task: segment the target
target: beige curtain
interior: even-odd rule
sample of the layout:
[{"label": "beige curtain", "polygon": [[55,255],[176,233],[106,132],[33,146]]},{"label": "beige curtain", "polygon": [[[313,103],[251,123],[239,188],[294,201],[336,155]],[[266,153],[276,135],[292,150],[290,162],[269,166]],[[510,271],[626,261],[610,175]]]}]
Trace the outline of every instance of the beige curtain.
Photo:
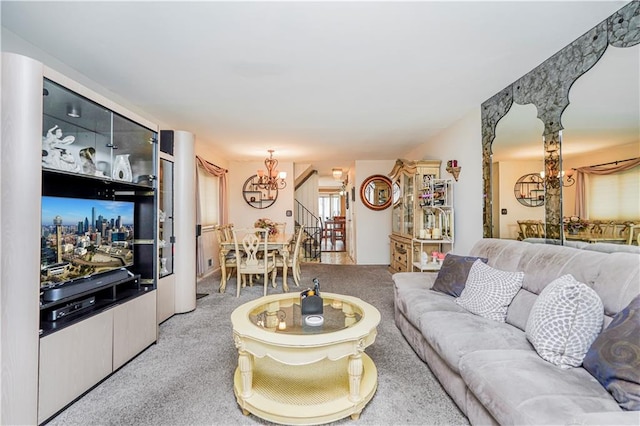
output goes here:
[{"label": "beige curtain", "polygon": [[[219,178],[219,212],[220,224],[228,224],[228,206],[226,201],[227,197],[227,176],[228,170],[220,167],[206,160],[199,156],[196,156],[196,165],[209,174]],[[197,274],[202,275],[206,269],[203,246],[203,240],[200,234],[197,237]],[[196,173],[196,222],[199,229],[201,229],[201,211],[202,201],[200,197],[198,173]]]},{"label": "beige curtain", "polygon": [[577,170],[576,183],[575,210],[577,216],[587,219],[588,217],[586,194],[586,189],[587,175],[606,175],[613,174],[629,170],[639,165],[640,165],[640,157],[632,159],[624,160],[610,164],[580,167],[574,170]]}]

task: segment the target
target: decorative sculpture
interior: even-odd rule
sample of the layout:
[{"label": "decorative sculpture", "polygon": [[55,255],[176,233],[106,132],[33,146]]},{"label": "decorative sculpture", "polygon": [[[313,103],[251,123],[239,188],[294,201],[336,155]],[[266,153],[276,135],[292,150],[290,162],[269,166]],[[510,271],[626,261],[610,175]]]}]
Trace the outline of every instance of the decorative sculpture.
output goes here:
[{"label": "decorative sculpture", "polygon": [[70,135],[62,138],[62,130],[56,125],[49,129],[42,141],[42,160],[43,166],[64,171],[76,172],[80,172],[81,170],[74,157],[65,147],[72,144],[75,140],[75,137]]}]

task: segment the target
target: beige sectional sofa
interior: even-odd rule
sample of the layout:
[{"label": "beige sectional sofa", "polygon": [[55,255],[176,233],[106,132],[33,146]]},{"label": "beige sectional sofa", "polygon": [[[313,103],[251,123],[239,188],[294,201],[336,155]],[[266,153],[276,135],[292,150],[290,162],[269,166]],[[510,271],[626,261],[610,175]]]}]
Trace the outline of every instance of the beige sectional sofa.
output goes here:
[{"label": "beige sectional sofa", "polygon": [[487,265],[499,270],[524,272],[522,286],[509,305],[505,322],[499,322],[472,314],[455,302],[455,297],[431,289],[438,273],[405,272],[394,274],[396,324],[419,357],[424,360],[452,398],[473,424],[640,424],[640,412],[623,410],[616,399],[583,367],[562,369],[540,357],[526,336],[525,330],[530,312],[541,291],[556,278],[569,274],[594,290],[600,298],[604,307],[604,330],[615,315],[626,307],[640,293],[640,255],[631,253],[604,253],[561,246],[538,244],[509,240],[483,239],[475,244],[469,256],[488,258]]}]

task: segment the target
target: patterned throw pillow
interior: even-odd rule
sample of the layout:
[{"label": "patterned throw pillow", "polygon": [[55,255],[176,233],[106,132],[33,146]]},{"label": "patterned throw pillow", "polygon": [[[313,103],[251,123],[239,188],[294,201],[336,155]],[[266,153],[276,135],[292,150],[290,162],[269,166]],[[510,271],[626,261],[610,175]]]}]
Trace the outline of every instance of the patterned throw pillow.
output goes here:
[{"label": "patterned throw pillow", "polygon": [[602,329],[604,314],[603,304],[597,293],[585,284],[578,282],[572,275],[568,274],[556,279],[544,288],[536,300],[530,313],[525,329],[527,338],[542,358],[564,369],[580,366],[587,351]]},{"label": "patterned throw pillow", "polygon": [[583,361],[584,368],[592,374],[613,396],[623,409],[636,411],[640,411],[640,295],[637,295],[629,305],[615,316],[608,328],[599,335],[589,349]]},{"label": "patterned throw pillow", "polygon": [[471,267],[465,286],[459,298],[456,299],[456,303],[474,314],[500,322],[505,322],[508,307],[511,302],[521,287],[524,275],[524,272],[512,272],[497,270],[485,264],[480,260],[476,260]]},{"label": "patterned throw pillow", "polygon": [[451,254],[447,254],[439,271],[433,286],[432,290],[438,291],[456,297],[460,296],[465,286],[469,272],[474,262],[479,259],[486,264],[489,259],[469,256],[460,256]]}]

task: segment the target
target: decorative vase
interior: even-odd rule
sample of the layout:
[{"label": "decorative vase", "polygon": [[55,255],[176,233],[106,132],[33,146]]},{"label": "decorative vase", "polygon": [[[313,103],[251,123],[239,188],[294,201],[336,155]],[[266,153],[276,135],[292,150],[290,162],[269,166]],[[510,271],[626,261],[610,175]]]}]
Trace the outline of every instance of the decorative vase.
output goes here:
[{"label": "decorative vase", "polygon": [[161,258],[160,260],[160,264],[161,266],[159,274],[162,275],[168,274],[169,272],[166,266],[167,260],[167,258]]},{"label": "decorative vase", "polygon": [[133,178],[132,171],[129,159],[129,154],[123,154],[121,155],[116,155],[113,168],[112,178],[115,180],[130,182],[132,182]]}]

